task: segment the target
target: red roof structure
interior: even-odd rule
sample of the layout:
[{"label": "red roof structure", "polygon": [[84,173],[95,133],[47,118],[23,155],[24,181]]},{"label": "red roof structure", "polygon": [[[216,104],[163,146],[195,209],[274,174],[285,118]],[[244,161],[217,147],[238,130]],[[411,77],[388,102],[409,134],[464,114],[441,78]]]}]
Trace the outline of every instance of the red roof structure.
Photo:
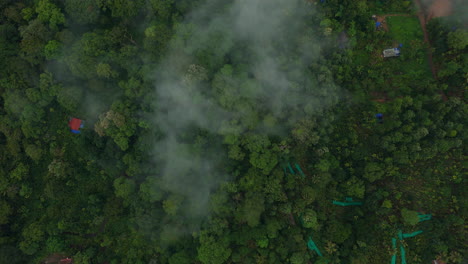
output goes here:
[{"label": "red roof structure", "polygon": [[73,118],[69,121],[69,125],[72,130],[79,130],[80,128],[80,126],[82,122],[82,120],[75,118]]}]

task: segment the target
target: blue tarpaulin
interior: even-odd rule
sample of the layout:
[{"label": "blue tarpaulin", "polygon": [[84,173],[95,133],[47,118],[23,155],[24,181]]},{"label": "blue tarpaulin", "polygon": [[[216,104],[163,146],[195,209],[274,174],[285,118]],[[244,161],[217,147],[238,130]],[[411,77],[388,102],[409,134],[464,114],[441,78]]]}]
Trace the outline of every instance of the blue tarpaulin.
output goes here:
[{"label": "blue tarpaulin", "polygon": [[378,122],[381,123],[383,123],[383,114],[379,113],[374,116],[376,117]]}]

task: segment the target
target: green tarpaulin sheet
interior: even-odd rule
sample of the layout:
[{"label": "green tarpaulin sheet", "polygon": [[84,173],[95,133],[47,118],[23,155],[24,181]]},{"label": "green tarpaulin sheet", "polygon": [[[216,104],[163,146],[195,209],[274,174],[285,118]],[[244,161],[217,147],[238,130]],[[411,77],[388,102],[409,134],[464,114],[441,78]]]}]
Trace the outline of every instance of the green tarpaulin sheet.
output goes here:
[{"label": "green tarpaulin sheet", "polygon": [[298,170],[302,177],[305,177],[305,175],[298,164],[296,163],[295,162],[295,166],[297,170]]},{"label": "green tarpaulin sheet", "polygon": [[353,199],[349,197],[346,197],[345,200],[347,202],[341,202],[333,200],[332,203],[336,205],[344,206],[361,205],[362,205],[362,202],[353,202]]},{"label": "green tarpaulin sheet", "polygon": [[317,247],[315,243],[312,239],[313,238],[309,237],[309,241],[307,243],[308,248],[315,251],[320,257],[323,257],[322,253],[320,251]]},{"label": "green tarpaulin sheet", "polygon": [[419,222],[430,220],[432,217],[432,215],[430,214],[422,214],[418,213],[419,218]]}]

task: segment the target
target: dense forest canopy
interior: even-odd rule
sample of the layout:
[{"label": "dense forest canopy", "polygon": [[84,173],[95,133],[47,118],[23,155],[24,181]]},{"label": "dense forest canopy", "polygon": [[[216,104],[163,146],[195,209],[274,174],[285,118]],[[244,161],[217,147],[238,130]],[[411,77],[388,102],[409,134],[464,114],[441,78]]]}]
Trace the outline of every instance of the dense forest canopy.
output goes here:
[{"label": "dense forest canopy", "polygon": [[[121,263],[210,264],[233,263],[259,264],[282,263],[378,264],[385,263],[467,263],[467,253],[466,138],[468,66],[468,6],[461,0],[230,0],[0,0],[0,264],[31,263]],[[382,56],[385,49],[399,50],[400,56],[388,58]]]}]

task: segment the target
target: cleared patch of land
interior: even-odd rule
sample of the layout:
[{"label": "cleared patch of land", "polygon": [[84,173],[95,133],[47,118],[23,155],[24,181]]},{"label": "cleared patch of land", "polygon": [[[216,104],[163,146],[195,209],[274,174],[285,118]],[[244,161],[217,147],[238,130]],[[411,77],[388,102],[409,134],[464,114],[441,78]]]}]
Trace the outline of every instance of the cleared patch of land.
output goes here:
[{"label": "cleared patch of land", "polygon": [[389,33],[394,42],[393,46],[395,47],[399,44],[403,44],[402,53],[403,58],[398,61],[402,69],[407,73],[414,73],[416,76],[416,72],[421,71],[430,75],[431,73],[427,53],[427,48],[424,40],[424,36],[419,19],[415,16],[391,16],[386,18],[389,29]]},{"label": "cleared patch of land", "polygon": [[413,40],[423,40],[423,34],[418,18],[414,16],[390,16],[386,18],[389,28],[389,33],[395,40],[404,45],[410,45]]},{"label": "cleared patch of land", "polygon": [[433,18],[438,17],[448,16],[452,14],[453,10],[452,5],[452,1],[450,0],[434,0],[427,12],[427,17],[426,21],[428,21]]}]

